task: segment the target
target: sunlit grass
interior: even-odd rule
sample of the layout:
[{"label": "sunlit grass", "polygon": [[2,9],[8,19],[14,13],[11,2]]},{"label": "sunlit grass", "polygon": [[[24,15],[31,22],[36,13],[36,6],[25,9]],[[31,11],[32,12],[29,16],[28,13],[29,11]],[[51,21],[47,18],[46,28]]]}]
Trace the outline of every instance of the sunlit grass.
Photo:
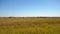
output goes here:
[{"label": "sunlit grass", "polygon": [[60,18],[0,18],[0,34],[60,34]]}]

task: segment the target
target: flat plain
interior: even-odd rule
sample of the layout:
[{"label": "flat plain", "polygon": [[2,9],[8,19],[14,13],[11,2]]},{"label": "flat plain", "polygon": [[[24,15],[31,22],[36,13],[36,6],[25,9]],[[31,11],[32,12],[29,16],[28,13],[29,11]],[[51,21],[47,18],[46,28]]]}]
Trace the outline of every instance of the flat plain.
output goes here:
[{"label": "flat plain", "polygon": [[56,18],[52,17],[54,18],[50,17],[52,18],[48,17],[41,17],[43,18],[37,17],[14,17],[16,18],[12,17],[0,17],[0,34],[60,34],[60,18],[58,18],[60,17]]}]

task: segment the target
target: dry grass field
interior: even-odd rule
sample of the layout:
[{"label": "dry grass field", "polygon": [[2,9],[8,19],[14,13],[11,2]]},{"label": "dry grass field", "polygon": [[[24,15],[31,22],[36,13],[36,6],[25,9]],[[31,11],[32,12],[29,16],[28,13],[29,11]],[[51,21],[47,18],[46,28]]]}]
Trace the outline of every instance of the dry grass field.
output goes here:
[{"label": "dry grass field", "polygon": [[9,17],[3,18],[5,17],[0,17],[0,34],[60,34],[60,18],[45,18],[33,17],[27,17],[23,18],[21,17],[19,18],[20,17],[12,18],[14,17],[10,18],[12,17],[7,18]]}]

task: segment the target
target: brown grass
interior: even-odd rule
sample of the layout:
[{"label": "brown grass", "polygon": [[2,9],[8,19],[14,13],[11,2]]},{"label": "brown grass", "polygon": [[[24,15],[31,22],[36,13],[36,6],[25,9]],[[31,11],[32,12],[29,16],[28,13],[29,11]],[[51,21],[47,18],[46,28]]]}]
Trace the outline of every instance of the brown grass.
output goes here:
[{"label": "brown grass", "polygon": [[30,18],[26,17],[28,18],[0,18],[0,34],[60,34],[60,18],[43,18],[31,17],[32,18],[28,17]]}]

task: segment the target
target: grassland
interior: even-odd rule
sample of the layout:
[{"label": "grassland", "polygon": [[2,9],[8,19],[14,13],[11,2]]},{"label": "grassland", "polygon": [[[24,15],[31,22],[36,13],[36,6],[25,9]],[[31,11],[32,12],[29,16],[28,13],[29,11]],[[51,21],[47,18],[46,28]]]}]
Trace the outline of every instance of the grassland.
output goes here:
[{"label": "grassland", "polygon": [[0,34],[60,34],[60,18],[41,18],[33,17],[21,18],[5,18],[1,17],[0,20]]}]

